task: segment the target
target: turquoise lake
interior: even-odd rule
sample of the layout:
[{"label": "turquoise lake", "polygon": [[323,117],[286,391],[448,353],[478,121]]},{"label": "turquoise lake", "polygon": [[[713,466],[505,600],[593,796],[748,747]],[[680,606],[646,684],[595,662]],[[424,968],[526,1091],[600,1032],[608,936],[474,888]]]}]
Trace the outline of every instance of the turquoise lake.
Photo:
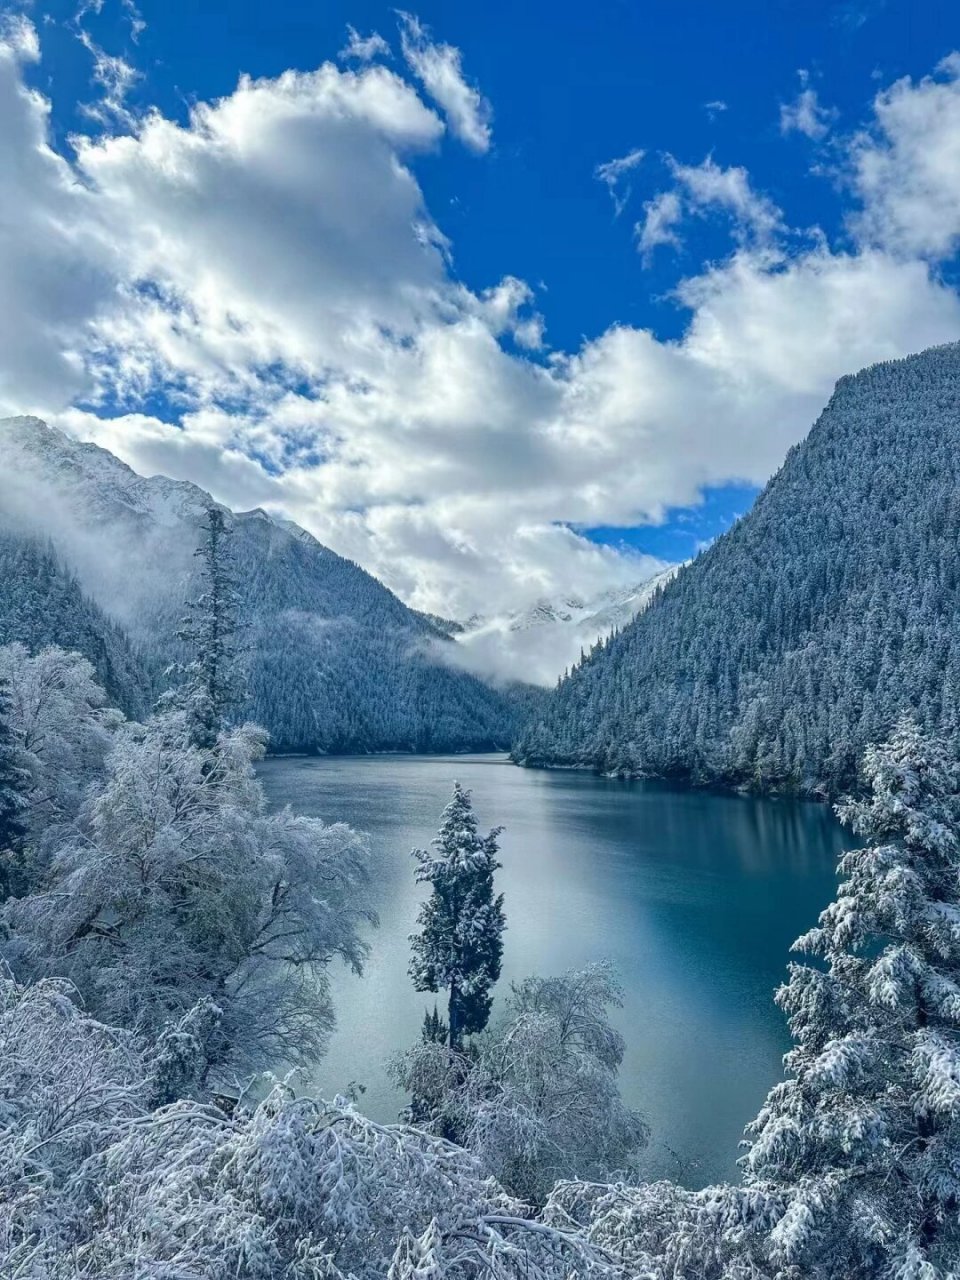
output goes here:
[{"label": "turquoise lake", "polygon": [[556,973],[607,956],[615,962],[625,989],[624,1006],[615,1017],[628,1045],[619,1081],[626,1101],[644,1112],[652,1130],[644,1172],[697,1186],[735,1176],[739,1139],[773,1083],[780,1077],[789,1036],[772,994],[785,975],[789,947],[834,896],[836,859],[849,842],[825,805],[682,789],[658,782],[609,779],[582,772],[525,770],[494,756],[268,759],[259,770],[272,804],[351,825],[368,834],[372,857],[371,898],[382,923],[370,933],[371,953],[362,979],[338,966],[331,972],[339,1026],[309,1085],[329,1097],[353,1084],[364,1086],[359,1106],[378,1120],[394,1120],[403,1100],[389,1083],[384,1064],[392,1053],[416,1040],[428,997],[413,991],[407,977],[408,945],[422,892],[415,884],[410,849],[429,843],[455,778],[471,789],[481,827],[503,825],[498,883],[505,896],[507,927],[501,994],[512,980],[534,973]]}]

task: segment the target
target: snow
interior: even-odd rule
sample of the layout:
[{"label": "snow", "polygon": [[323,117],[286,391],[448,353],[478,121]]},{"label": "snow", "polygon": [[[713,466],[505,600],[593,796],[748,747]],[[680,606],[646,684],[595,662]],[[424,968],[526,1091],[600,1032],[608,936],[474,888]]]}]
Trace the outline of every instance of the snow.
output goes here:
[{"label": "snow", "polygon": [[550,685],[579,659],[581,649],[588,650],[596,641],[625,626],[649,603],[657,589],[672,578],[680,566],[664,564],[654,575],[620,588],[609,589],[588,598],[573,595],[550,598],[539,597],[522,609],[488,616],[474,616],[449,630],[463,651],[464,665],[482,674],[524,679],[537,684]]}]

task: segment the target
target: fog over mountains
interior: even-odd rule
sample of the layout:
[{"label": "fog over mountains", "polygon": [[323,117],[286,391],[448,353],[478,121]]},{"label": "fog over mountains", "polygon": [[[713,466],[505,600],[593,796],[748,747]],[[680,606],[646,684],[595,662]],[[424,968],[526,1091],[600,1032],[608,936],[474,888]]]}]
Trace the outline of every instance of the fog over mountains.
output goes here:
[{"label": "fog over mountains", "polygon": [[[275,750],[467,750],[508,746],[513,729],[516,697],[457,667],[454,644],[441,628],[408,608],[375,578],[325,547],[300,527],[256,510],[234,515],[232,524],[247,653],[248,715],[267,727]],[[6,466],[0,501],[5,561],[21,566],[0,584],[0,642],[61,643],[85,652],[122,705],[135,714],[162,686],[164,669],[179,656],[176,627],[191,591],[199,524],[213,499],[196,485],[159,476],[144,479],[104,449],[76,441],[34,417],[0,421],[0,444]],[[30,590],[31,609],[22,608],[22,596]]]},{"label": "fog over mountains", "polygon": [[[960,345],[950,345],[844,377],[806,441],[794,448],[748,515],[687,567],[663,566],[652,579],[592,598],[540,599],[525,610],[453,623],[412,610],[369,574],[326,548],[301,528],[258,509],[232,516],[247,650],[248,715],[267,725],[275,750],[473,750],[509,747],[526,763],[569,764],[832,795],[852,784],[865,745],[882,738],[905,709],[924,725],[955,735],[960,725]],[[107,451],[75,440],[29,417],[0,422],[0,443],[8,470],[0,499],[0,642],[62,643],[87,653],[112,696],[136,715],[157,695],[165,668],[179,656],[176,627],[192,587],[199,522],[213,500],[191,483],[139,476]],[[551,695],[508,680],[550,685],[570,663],[576,667]]]},{"label": "fog over mountains", "polygon": [[660,564],[656,571],[623,588],[610,588],[587,597],[572,595],[556,598],[540,597],[526,608],[490,616],[476,616],[447,628],[462,649],[464,665],[469,669],[503,679],[519,679],[550,687],[596,642],[629,623],[648,603],[657,589],[674,575],[678,566],[653,561]]}]

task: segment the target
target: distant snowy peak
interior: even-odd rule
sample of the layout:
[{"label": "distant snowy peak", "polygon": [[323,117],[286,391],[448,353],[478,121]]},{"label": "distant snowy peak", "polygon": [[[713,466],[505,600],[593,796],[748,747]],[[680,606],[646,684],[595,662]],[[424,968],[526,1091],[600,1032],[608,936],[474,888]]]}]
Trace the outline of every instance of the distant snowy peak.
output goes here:
[{"label": "distant snowy peak", "polygon": [[574,622],[588,612],[589,606],[587,602],[577,597],[571,597],[558,601],[543,599],[539,600],[527,610],[514,616],[509,623],[509,630],[525,630],[531,627],[560,623]]},{"label": "distant snowy peak", "polygon": [[487,617],[475,616],[461,624],[460,635],[465,638],[479,631],[499,631],[522,632],[533,628],[557,626],[587,633],[595,630],[597,635],[626,624],[649,602],[658,587],[671,579],[679,566],[667,565],[653,576],[625,587],[609,589],[588,598],[572,595],[555,598],[540,598],[524,609],[502,615]]},{"label": "distant snowy peak", "polygon": [[547,686],[579,659],[581,649],[588,649],[598,640],[627,625],[650,601],[658,588],[670,580],[681,566],[664,565],[652,576],[624,587],[611,589],[586,598],[573,594],[552,598],[540,598],[524,609],[487,617],[473,616],[455,628],[446,623],[448,634],[458,641],[468,668],[487,675],[502,676],[511,671],[517,677]]},{"label": "distant snowy peak", "polygon": [[658,589],[666,585],[675,575],[681,566],[677,564],[667,566],[655,575],[634,587],[620,591],[610,591],[603,597],[597,597],[592,603],[592,610],[589,616],[590,626],[599,628],[599,633],[605,633],[628,624],[650,601]]}]

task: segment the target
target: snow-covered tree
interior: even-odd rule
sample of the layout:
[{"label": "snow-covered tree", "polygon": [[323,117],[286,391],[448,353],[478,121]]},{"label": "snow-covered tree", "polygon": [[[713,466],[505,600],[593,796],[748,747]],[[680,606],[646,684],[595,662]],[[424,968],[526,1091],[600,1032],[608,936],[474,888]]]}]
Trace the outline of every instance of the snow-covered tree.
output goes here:
[{"label": "snow-covered tree", "polygon": [[[406,1280],[428,1276],[436,1280],[622,1280],[612,1256],[574,1228],[539,1220],[489,1178],[474,1155],[407,1125],[375,1125],[339,1098],[332,1103],[297,1096],[279,1085],[252,1111],[242,1099],[230,1114],[196,1097],[157,1107],[157,1059],[171,1060],[170,1046],[139,1046],[131,1035],[97,1022],[78,1008],[61,982],[22,987],[0,976],[0,1274],[20,1280],[128,1280],[134,1276],[211,1280],[240,1275],[249,1280]],[[196,1024],[187,1019],[178,1031],[180,1060],[197,1059]]]},{"label": "snow-covered tree", "polygon": [[18,766],[26,771],[23,793],[26,803],[23,816],[31,841],[38,841],[45,831],[76,817],[87,788],[101,776],[116,730],[123,720],[122,714],[111,707],[90,663],[82,655],[50,647],[32,656],[22,644],[13,644],[0,648],[0,677],[8,681],[8,722],[18,759]]},{"label": "snow-covered tree", "polygon": [[870,795],[838,806],[839,817],[868,843],[842,857],[839,895],[795,948],[822,959],[823,966],[794,964],[779,997],[797,1044],[785,1059],[789,1078],[773,1089],[749,1133],[752,1139],[744,1163],[747,1189],[779,1207],[768,1241],[771,1265],[813,1280],[876,1276],[925,1279],[958,1274],[960,1267],[960,809],[957,759],[944,742],[923,736],[912,721],[903,720],[887,744],[867,750],[864,767]]},{"label": "snow-covered tree", "polygon": [[10,711],[9,680],[0,674],[0,905],[12,894],[21,890],[24,873],[24,845],[26,830],[24,818],[26,773],[15,737]]},{"label": "snow-covered tree", "polygon": [[7,950],[18,974],[63,974],[73,979],[92,1013],[153,1036],[207,996],[223,1011],[210,1052],[219,1063],[247,1067],[317,1059],[334,1019],[324,966],[337,956],[359,970],[366,950],[357,929],[372,916],[365,903],[366,849],[352,829],[284,812],[269,814],[252,765],[263,749],[263,733],[249,726],[221,734],[215,750],[194,746],[183,714],[170,714],[118,730],[103,784],[87,797],[78,818],[56,843],[42,888],[6,909],[12,935]]},{"label": "snow-covered tree", "polygon": [[231,530],[221,509],[211,505],[203,522],[201,542],[195,554],[200,563],[197,594],[190,604],[177,636],[193,651],[193,659],[182,669],[183,683],[173,696],[172,703],[187,711],[192,739],[199,748],[213,749],[231,711],[238,702],[241,693],[238,669],[236,640],[238,599],[235,568],[231,548]]},{"label": "snow-covered tree", "polygon": [[623,1038],[609,1023],[608,1009],[621,1003],[622,991],[608,962],[553,978],[531,977],[513,988],[502,1014],[484,1035],[471,1039],[466,1051],[456,1051],[424,1034],[422,1043],[392,1063],[394,1077],[413,1097],[412,1119],[440,1134],[449,1135],[473,1152],[503,1185],[529,1203],[543,1203],[558,1178],[604,1178],[629,1172],[646,1141],[646,1127],[641,1117],[624,1105],[617,1087],[617,1074],[624,1050]]},{"label": "snow-covered tree", "polygon": [[483,1030],[488,1020],[492,1003],[490,989],[500,975],[504,930],[503,896],[494,894],[494,875],[499,865],[496,857],[500,827],[480,836],[469,793],[456,782],[453,797],[443,812],[440,829],[430,851],[413,850],[418,863],[416,875],[418,883],[429,883],[433,890],[418,915],[419,932],[412,936],[411,976],[417,991],[448,991],[447,1022],[450,1047],[460,1048],[463,1036]]},{"label": "snow-covered tree", "polygon": [[768,1234],[783,1210],[783,1200],[736,1185],[725,1184],[692,1191],[668,1181],[638,1184],[573,1181],[558,1182],[542,1212],[541,1221],[578,1235],[615,1263],[615,1274],[622,1280],[807,1280],[807,1271],[771,1266],[766,1249]]}]

